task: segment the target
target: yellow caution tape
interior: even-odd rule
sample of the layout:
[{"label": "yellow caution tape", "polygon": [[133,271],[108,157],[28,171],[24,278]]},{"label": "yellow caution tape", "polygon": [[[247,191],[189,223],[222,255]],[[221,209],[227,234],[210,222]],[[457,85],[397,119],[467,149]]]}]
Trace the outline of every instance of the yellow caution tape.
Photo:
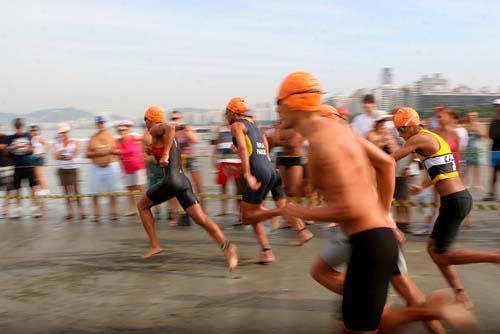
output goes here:
[{"label": "yellow caution tape", "polygon": [[[0,196],[0,199],[19,199],[23,200],[34,199],[45,199],[49,200],[56,199],[79,198],[110,197],[124,197],[139,196],[144,193],[136,191],[135,192],[127,191],[123,192],[117,192],[88,194],[68,195],[63,194],[43,195],[39,195],[33,196],[29,195],[23,196],[5,196],[7,195]],[[405,200],[393,200],[393,206],[398,207],[406,207],[413,208],[417,207],[422,208],[438,208],[440,203],[430,202],[424,202]],[[226,195],[215,193],[199,193],[197,196],[204,199],[218,199],[241,200],[243,196],[239,195],[234,195],[226,194]],[[500,211],[500,204],[493,204],[480,203],[472,205],[474,210],[487,211]],[[288,199],[292,201],[303,204],[318,205],[322,203],[322,200],[318,198],[311,199],[306,197],[296,197]],[[272,201],[272,199],[267,199],[267,201]]]}]

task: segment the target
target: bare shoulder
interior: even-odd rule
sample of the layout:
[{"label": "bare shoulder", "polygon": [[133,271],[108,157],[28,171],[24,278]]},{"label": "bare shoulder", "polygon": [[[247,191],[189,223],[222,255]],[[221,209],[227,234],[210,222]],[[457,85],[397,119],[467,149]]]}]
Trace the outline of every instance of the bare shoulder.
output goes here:
[{"label": "bare shoulder", "polygon": [[231,126],[231,130],[233,134],[238,132],[240,131],[244,131],[245,127],[241,122],[234,122]]}]

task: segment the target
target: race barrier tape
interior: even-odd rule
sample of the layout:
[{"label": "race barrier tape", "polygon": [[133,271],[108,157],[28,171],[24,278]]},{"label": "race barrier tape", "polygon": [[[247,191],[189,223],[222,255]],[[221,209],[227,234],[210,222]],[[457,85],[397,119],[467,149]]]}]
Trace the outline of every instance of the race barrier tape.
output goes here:
[{"label": "race barrier tape", "polygon": [[[126,191],[122,192],[103,193],[89,194],[77,194],[68,195],[62,194],[36,195],[16,196],[12,195],[8,196],[4,195],[0,196],[1,199],[19,199],[23,200],[34,199],[44,199],[51,200],[56,199],[79,198],[110,197],[123,197],[138,196],[142,195],[142,192],[135,192]],[[425,202],[405,200],[406,201],[394,200],[392,205],[396,207],[421,208],[438,208],[440,203],[430,202]],[[220,199],[241,200],[241,195],[226,195],[214,193],[200,193],[196,195],[204,199]],[[477,203],[473,205],[473,210],[486,211],[500,211],[500,204]],[[302,204],[317,205],[323,202],[319,199],[312,199],[305,197],[295,197],[288,200]],[[272,201],[272,199],[270,198],[265,201]]]}]

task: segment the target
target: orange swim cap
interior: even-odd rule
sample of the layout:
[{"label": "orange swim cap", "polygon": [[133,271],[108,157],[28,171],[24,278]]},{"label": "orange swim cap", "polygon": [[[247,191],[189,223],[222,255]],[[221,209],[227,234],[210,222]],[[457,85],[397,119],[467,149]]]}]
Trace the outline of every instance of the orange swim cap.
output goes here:
[{"label": "orange swim cap", "polygon": [[245,101],[242,97],[235,97],[231,99],[226,107],[226,109],[235,114],[243,114],[247,112],[249,108],[248,107],[247,103]]},{"label": "orange swim cap", "polygon": [[278,105],[282,103],[293,110],[302,111],[318,111],[321,104],[321,94],[323,94],[319,80],[314,76],[307,72],[294,72],[285,77],[280,86],[277,98],[277,103]]},{"label": "orange swim cap", "polygon": [[395,113],[393,117],[394,126],[397,128],[404,126],[416,126],[420,125],[420,120],[419,115],[413,108],[407,107],[403,107],[398,109]]},{"label": "orange swim cap", "polygon": [[163,109],[157,106],[150,106],[145,112],[145,118],[150,120],[155,123],[160,123],[164,121],[164,114]]},{"label": "orange swim cap", "polygon": [[328,105],[321,105],[319,108],[320,114],[323,118],[324,117],[336,120],[342,118],[340,114],[338,113],[337,109],[332,106]]}]

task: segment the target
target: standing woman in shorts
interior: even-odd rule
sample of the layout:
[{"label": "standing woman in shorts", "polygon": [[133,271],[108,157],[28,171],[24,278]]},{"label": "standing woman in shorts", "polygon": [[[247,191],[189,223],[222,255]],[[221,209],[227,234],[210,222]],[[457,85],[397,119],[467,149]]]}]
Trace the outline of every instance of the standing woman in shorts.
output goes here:
[{"label": "standing woman in shorts", "polygon": [[[480,166],[480,139],[484,137],[485,135],[484,131],[481,128],[481,126],[478,121],[478,112],[469,112],[467,118],[466,125],[465,125],[468,132],[469,138],[468,144],[465,153],[466,167],[464,177],[465,181],[471,181],[473,189],[482,189],[481,183]],[[472,176],[472,180],[467,180],[471,174]]]},{"label": "standing woman in shorts", "polygon": [[[122,121],[117,128],[119,135],[118,144],[120,152],[120,159],[122,163],[124,179],[124,182],[128,191],[135,192],[143,192],[146,179],[145,167],[143,154],[142,137],[130,133],[133,123],[129,121]],[[126,214],[126,216],[137,215],[137,200],[136,196],[130,196],[130,206],[129,210]]]},{"label": "standing woman in shorts", "polygon": [[[195,129],[190,125],[183,122],[182,114],[178,111],[172,111],[170,114],[170,122],[176,126],[176,135],[181,151],[181,157],[184,170],[190,174],[196,193],[201,193],[203,188],[202,182],[201,165],[199,159],[196,155],[195,147],[200,141]],[[204,209],[204,202],[201,198],[200,203]]]},{"label": "standing woman in shorts", "polygon": [[[57,132],[61,139],[54,145],[54,157],[58,163],[57,172],[58,176],[65,195],[79,195],[78,182],[78,170],[80,147],[79,142],[70,136],[70,126],[65,123],[60,123],[58,126]],[[66,200],[67,213],[64,219],[69,220],[73,219],[72,199],[68,197]],[[80,219],[86,219],[86,215],[80,198],[76,196],[77,207],[80,215]]]},{"label": "standing woman in shorts", "polygon": [[[45,175],[45,171],[44,167],[46,162],[45,159],[49,149],[50,145],[46,139],[41,136],[39,126],[33,124],[30,128],[30,132],[33,150],[32,157],[34,169],[35,177],[38,183],[38,188],[37,195],[45,195],[49,194],[48,186],[46,180]],[[43,201],[41,201],[42,209],[44,208],[45,204]]]}]

